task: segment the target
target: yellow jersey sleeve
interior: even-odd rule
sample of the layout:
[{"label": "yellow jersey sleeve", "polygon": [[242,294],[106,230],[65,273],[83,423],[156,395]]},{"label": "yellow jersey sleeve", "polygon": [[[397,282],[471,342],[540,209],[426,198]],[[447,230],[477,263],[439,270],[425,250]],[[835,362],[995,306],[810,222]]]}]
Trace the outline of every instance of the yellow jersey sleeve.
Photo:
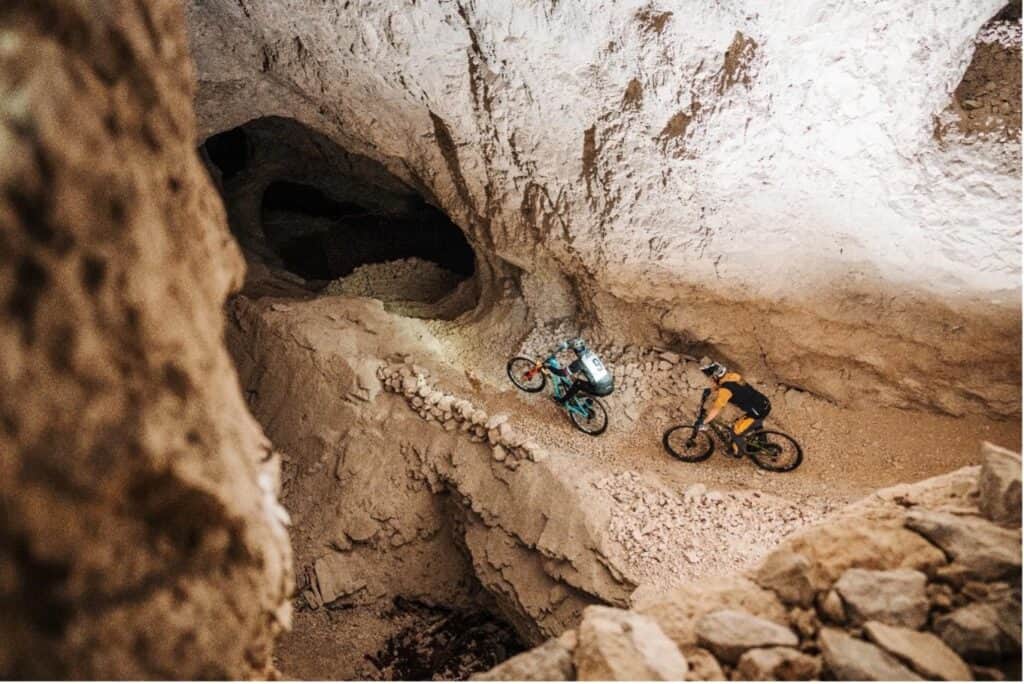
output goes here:
[{"label": "yellow jersey sleeve", "polygon": [[714,399],[712,408],[720,410],[725,407],[732,396],[732,392],[724,387],[720,387],[717,391]]}]

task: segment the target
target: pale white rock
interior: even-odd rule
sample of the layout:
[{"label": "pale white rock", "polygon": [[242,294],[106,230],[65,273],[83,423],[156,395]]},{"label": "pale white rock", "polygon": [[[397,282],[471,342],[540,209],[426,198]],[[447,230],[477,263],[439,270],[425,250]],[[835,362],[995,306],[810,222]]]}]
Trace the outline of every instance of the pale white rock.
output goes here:
[{"label": "pale white rock", "polygon": [[[905,405],[909,399],[955,411],[971,410],[1013,415],[1021,406],[1005,379],[1020,373],[1016,358],[1020,305],[1020,150],[1015,142],[937,140],[934,127],[971,60],[978,33],[1006,0],[894,0],[882,3],[711,3],[694,0],[651,6],[629,0],[581,0],[462,3],[324,3],[306,0],[238,4],[235,0],[190,0],[185,4],[196,66],[198,127],[201,138],[263,116],[292,117],[354,153],[374,159],[411,187],[420,188],[471,236],[489,275],[536,280],[541,286],[523,289],[533,309],[556,319],[578,308],[575,292],[586,292],[599,317],[620,307],[651,310],[651,320],[666,332],[719,341],[722,353],[748,367],[841,401]],[[554,290],[566,291],[567,307],[548,304]],[[824,320],[833,329],[827,337],[815,332]],[[1020,39],[1003,31],[996,43]]]},{"label": "pale white rock", "polygon": [[678,648],[664,633],[654,619],[624,610],[601,606],[590,606],[584,610],[578,633],[578,643],[573,655],[579,680],[682,680],[687,676],[688,664]]},{"label": "pale white rock", "polygon": [[864,625],[865,633],[869,639],[908,665],[929,680],[961,681],[973,679],[969,668],[964,661],[937,636],[928,632],[921,632],[899,627],[894,627],[876,622],[869,622]]}]

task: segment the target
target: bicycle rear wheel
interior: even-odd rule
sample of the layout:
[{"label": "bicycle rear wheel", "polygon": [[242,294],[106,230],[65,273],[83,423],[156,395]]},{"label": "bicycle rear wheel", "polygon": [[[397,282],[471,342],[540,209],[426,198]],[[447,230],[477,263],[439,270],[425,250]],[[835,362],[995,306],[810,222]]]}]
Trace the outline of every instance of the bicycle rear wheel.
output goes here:
[{"label": "bicycle rear wheel", "polygon": [[598,436],[606,430],[608,423],[607,411],[601,402],[595,398],[589,397],[581,397],[573,400],[587,415],[583,415],[575,410],[569,409],[569,416],[574,425],[581,431],[592,436]]},{"label": "bicycle rear wheel", "polygon": [[687,462],[699,462],[708,459],[714,450],[714,444],[709,434],[698,430],[692,425],[680,425],[669,428],[663,435],[663,444],[665,448],[671,455],[679,460]]},{"label": "bicycle rear wheel", "polygon": [[526,377],[528,373],[536,367],[536,361],[525,357],[514,357],[507,364],[507,373],[509,378],[516,387],[523,391],[533,393],[541,391],[544,388],[546,380],[544,373],[538,370],[530,377]]},{"label": "bicycle rear wheel", "polygon": [[765,470],[776,472],[786,472],[794,470],[802,463],[803,454],[800,446],[795,439],[784,433],[775,431],[758,431],[747,437],[746,446],[748,455],[757,466]]}]

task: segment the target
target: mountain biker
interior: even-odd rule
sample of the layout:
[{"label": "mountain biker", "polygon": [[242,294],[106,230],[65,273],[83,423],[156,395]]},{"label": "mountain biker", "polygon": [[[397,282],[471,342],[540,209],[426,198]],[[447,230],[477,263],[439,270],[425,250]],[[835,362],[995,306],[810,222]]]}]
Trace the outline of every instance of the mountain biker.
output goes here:
[{"label": "mountain biker", "polygon": [[729,372],[725,366],[716,362],[708,362],[699,369],[708,377],[711,389],[715,391],[712,407],[706,417],[700,429],[707,430],[707,424],[717,417],[729,402],[744,413],[732,425],[732,451],[736,456],[746,452],[746,436],[754,426],[760,427],[771,412],[771,404],[766,396],[745,382],[739,373]]},{"label": "mountain biker", "polygon": [[564,405],[574,398],[578,392],[582,390],[594,396],[607,396],[614,390],[614,380],[612,374],[604,365],[598,356],[586,346],[585,341],[581,337],[564,341],[552,350],[552,356],[571,348],[577,358],[568,365],[568,373],[572,373],[574,382],[569,389],[563,396],[556,399],[560,404]]}]

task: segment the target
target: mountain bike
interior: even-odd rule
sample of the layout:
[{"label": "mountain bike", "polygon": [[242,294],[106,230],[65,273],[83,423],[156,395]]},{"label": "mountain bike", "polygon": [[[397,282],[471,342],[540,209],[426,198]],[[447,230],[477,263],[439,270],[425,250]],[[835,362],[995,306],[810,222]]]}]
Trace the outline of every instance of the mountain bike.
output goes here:
[{"label": "mountain bike", "polygon": [[559,401],[573,384],[572,374],[552,355],[541,361],[525,357],[514,357],[507,364],[508,377],[517,388],[523,391],[533,393],[540,392],[545,386],[550,376],[553,397],[568,414],[571,421],[577,429],[591,436],[598,436],[606,430],[608,422],[608,413],[602,402],[581,390],[570,401],[563,403]]},{"label": "mountain bike", "polygon": [[732,429],[714,422],[707,424],[709,431],[701,431],[707,411],[705,405],[711,390],[706,388],[702,395],[697,419],[693,425],[679,425],[669,428],[663,435],[663,445],[672,456],[682,461],[694,463],[703,461],[710,457],[715,448],[715,441],[712,437],[712,433],[725,448],[727,454],[739,458],[746,454],[759,468],[776,472],[791,472],[801,464],[803,456],[801,447],[791,436],[778,431],[762,429],[760,420],[746,434],[744,453],[733,454],[730,446],[734,443]]}]

